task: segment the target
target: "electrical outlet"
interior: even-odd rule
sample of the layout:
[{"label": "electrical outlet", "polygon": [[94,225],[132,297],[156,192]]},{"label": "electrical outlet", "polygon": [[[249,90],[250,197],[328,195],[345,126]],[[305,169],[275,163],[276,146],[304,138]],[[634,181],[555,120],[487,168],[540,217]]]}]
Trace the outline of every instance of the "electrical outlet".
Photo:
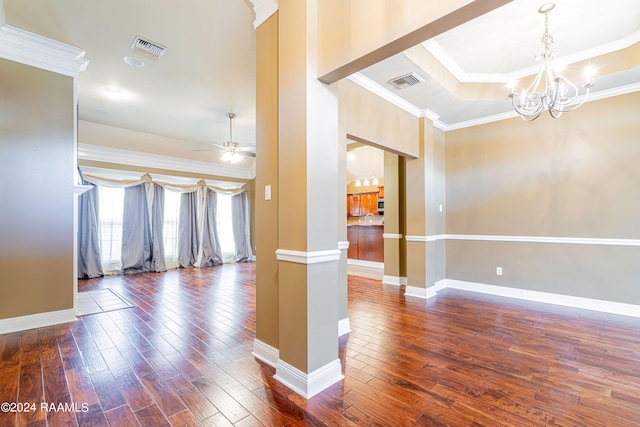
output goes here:
[{"label": "electrical outlet", "polygon": [[271,200],[271,185],[266,185],[265,188],[265,200]]},{"label": "electrical outlet", "polygon": [[497,275],[501,276],[502,274],[502,267],[496,267],[496,275]]}]

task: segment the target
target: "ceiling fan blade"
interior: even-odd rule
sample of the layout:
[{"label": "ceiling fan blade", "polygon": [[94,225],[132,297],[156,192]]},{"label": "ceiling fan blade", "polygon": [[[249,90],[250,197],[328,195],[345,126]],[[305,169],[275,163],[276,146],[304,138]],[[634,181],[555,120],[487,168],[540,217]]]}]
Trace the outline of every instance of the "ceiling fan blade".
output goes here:
[{"label": "ceiling fan blade", "polygon": [[254,152],[255,152],[256,148],[255,146],[242,146],[244,147],[239,147],[238,146],[237,151]]},{"label": "ceiling fan blade", "polygon": [[238,151],[238,154],[249,157],[256,157],[256,153],[247,151]]}]

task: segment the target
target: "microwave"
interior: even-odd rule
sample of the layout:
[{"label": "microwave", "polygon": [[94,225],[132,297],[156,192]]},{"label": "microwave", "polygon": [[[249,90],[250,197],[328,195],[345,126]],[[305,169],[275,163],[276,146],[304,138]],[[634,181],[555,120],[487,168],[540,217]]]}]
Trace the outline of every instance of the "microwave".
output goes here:
[{"label": "microwave", "polygon": [[384,213],[384,198],[379,198],[377,202],[377,210],[379,215],[383,215]]}]

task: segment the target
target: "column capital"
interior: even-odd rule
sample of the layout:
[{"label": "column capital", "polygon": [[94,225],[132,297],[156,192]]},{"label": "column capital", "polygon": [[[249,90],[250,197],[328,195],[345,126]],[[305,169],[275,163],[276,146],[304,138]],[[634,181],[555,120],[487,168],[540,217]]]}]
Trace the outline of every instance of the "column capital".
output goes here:
[{"label": "column capital", "polygon": [[254,28],[257,28],[278,10],[278,0],[250,0],[254,6],[254,10],[256,17],[254,21]]}]

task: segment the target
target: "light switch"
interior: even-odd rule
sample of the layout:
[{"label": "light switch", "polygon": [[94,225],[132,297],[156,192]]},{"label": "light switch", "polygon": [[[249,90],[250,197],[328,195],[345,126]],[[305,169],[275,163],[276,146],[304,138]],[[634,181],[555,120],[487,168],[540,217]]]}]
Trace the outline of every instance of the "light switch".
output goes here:
[{"label": "light switch", "polygon": [[266,185],[265,188],[265,200],[271,200],[271,185]]}]

